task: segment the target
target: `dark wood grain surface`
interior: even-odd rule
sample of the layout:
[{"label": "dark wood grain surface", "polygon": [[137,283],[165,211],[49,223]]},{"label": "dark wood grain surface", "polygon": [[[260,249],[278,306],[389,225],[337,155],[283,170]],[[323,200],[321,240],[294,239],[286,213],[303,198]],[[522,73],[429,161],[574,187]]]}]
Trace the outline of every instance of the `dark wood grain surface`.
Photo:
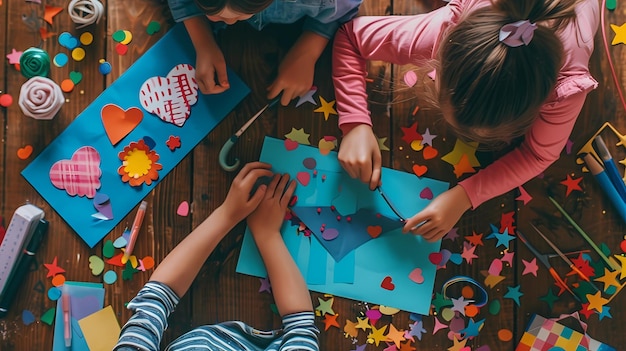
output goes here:
[{"label": "dark wood grain surface", "polygon": [[[51,288],[43,263],[50,263],[56,256],[68,280],[102,282],[102,277],[92,275],[86,262],[89,255],[102,255],[102,243],[90,250],[19,173],[104,90],[173,25],[166,2],[153,0],[106,0],[104,18],[97,24],[78,30],[65,10],[55,17],[52,25],[39,23],[55,34],[42,42],[40,33],[27,25],[22,16],[43,17],[44,5],[67,7],[67,1],[44,1],[40,4],[19,0],[4,0],[0,6],[0,46],[7,55],[13,48],[22,51],[34,45],[53,53],[61,51],[56,35],[66,31],[76,35],[89,30],[95,37],[83,62],[70,62],[63,68],[52,67],[51,78],[59,83],[73,70],[81,71],[83,78],[73,92],[65,94],[66,102],[58,115],[51,121],[38,121],[24,116],[16,103],[20,88],[26,79],[6,59],[0,70],[0,90],[13,96],[16,102],[8,108],[0,108],[3,141],[0,150],[0,214],[7,223],[15,209],[28,201],[44,209],[50,224],[49,234],[37,256],[39,267],[28,275],[8,316],[0,321],[0,350],[50,350],[52,345],[53,328],[38,319],[56,303],[34,288],[39,281]],[[454,253],[462,252],[464,239],[474,234],[483,234],[483,245],[476,248],[473,262],[449,263],[437,272],[434,292],[440,292],[447,279],[461,275],[472,277],[482,285],[491,263],[506,256],[493,239],[485,239],[491,232],[491,224],[500,228],[502,217],[512,213],[515,227],[525,233],[540,250],[550,253],[550,248],[531,232],[530,222],[540,223],[564,251],[591,249],[562,217],[548,199],[551,194],[598,244],[603,243],[614,254],[621,254],[620,244],[624,237],[624,224],[616,214],[591,175],[583,172],[576,159],[576,151],[607,121],[626,134],[626,122],[599,33],[590,67],[600,86],[589,95],[572,134],[572,153],[566,153],[542,175],[523,185],[532,198],[528,205],[515,199],[521,194],[516,190],[489,201],[464,215],[457,226],[458,238],[443,240],[442,247]],[[259,33],[242,22],[219,33],[217,37],[230,67],[250,86],[252,93],[187,156],[146,198],[150,204],[135,253],[153,256],[157,263],[223,200],[234,175],[222,171],[216,158],[224,141],[264,104],[266,87],[276,73],[278,63],[298,34],[298,25],[270,26]],[[390,150],[383,152],[384,166],[410,172],[413,164],[426,164],[429,168],[428,176],[454,183],[458,182],[451,165],[440,159],[454,148],[455,138],[448,134],[436,113],[423,109],[413,113],[420,103],[418,94],[394,90],[407,68],[372,61],[369,65],[370,77],[374,84],[384,69],[383,91],[372,91],[372,110],[376,133]],[[241,320],[261,329],[277,328],[281,320],[271,312],[272,297],[266,293],[259,293],[259,279],[234,273],[245,227],[241,223],[224,240],[208,260],[188,294],[171,317],[164,341],[170,341],[195,326],[229,320]],[[540,266],[537,275],[524,274],[524,264],[534,257],[519,240],[513,240],[509,249],[513,254],[511,264],[504,262],[501,275],[505,278],[492,288],[486,287],[490,301],[500,301],[501,309],[495,315],[483,307],[473,321],[485,320],[480,333],[465,344],[473,350],[487,346],[492,350],[514,350],[531,316],[536,313],[550,318],[580,310],[582,306],[565,292],[551,307],[539,298],[551,290],[559,292],[544,266]],[[267,112],[248,129],[232,152],[244,162],[257,160],[265,135],[282,138],[294,128],[304,128],[313,144],[325,136],[340,136],[335,115],[326,120],[310,103],[296,108],[293,103]],[[333,307],[341,328],[325,330],[322,316],[317,318],[321,333],[321,350],[348,351],[367,343],[367,332],[360,331],[356,339],[344,335],[346,320],[356,321],[372,304],[335,297]],[[623,350],[626,340],[623,325],[626,320],[626,294],[617,294],[605,307],[611,312],[600,320],[597,314],[582,318],[589,326],[590,336]],[[131,316],[124,306],[150,277],[150,271],[137,273],[132,280],[106,285],[105,305],[112,305],[121,325]],[[360,10],[360,15],[414,14],[427,12],[446,3],[433,0],[366,1]],[[421,133],[427,128],[438,136],[434,145],[440,155],[428,161],[403,141],[401,127],[407,127],[417,121]],[[443,320],[441,315],[422,316],[425,332],[421,339],[409,344],[417,350],[455,350],[446,329],[433,334],[434,318]],[[329,47],[318,62],[314,82],[319,94],[327,100],[334,100],[330,72],[331,51]],[[133,38],[126,55],[117,55],[111,35],[120,28],[132,32]],[[392,324],[398,329],[407,330],[413,322],[406,311],[381,318],[376,327]],[[609,42],[613,36],[608,23],[621,25],[626,19],[625,7],[618,4],[618,10],[606,13]],[[623,46],[610,47],[620,83],[624,83]],[[581,179],[581,189],[567,196],[561,182],[568,176]],[[133,220],[133,210],[105,239],[115,240]],[[35,152],[27,161],[16,158],[17,149],[31,144]],[[104,76],[95,68],[102,57],[112,64],[112,73]],[[183,201],[190,201],[191,211],[188,217],[177,216],[176,207]],[[609,146],[618,161],[626,158],[626,151],[614,143]],[[504,295],[518,285],[523,294],[517,303]],[[479,152],[483,166],[503,151]],[[38,320],[30,325],[22,323],[23,310],[30,310]],[[152,21],[160,22],[162,30],[154,35],[147,34],[146,27]],[[557,258],[551,258],[554,267],[564,275],[570,270]],[[497,334],[502,330],[511,330],[513,339],[502,341]],[[368,345],[364,350],[384,350],[388,345]],[[311,293],[316,307],[318,297],[327,299],[323,294]],[[594,251],[588,255],[598,261]]]}]

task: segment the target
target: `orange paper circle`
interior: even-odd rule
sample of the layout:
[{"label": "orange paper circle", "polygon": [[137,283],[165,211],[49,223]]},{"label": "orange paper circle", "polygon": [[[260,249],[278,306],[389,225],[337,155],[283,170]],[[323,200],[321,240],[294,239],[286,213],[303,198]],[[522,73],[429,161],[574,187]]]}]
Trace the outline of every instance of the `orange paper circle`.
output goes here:
[{"label": "orange paper circle", "polygon": [[62,91],[68,93],[72,91],[73,91],[75,85],[71,79],[66,79],[62,81],[60,86]]},{"label": "orange paper circle", "polygon": [[466,305],[464,311],[465,309],[465,315],[470,318],[472,318],[476,316],[478,314],[479,310],[475,305]]},{"label": "orange paper circle", "polygon": [[85,32],[80,35],[80,42],[84,45],[90,45],[93,41],[93,35],[89,32]]},{"label": "orange paper circle", "polygon": [[52,279],[52,284],[57,287],[63,285],[65,282],[65,276],[61,274],[56,274]]},{"label": "orange paper circle", "polygon": [[148,270],[154,267],[155,263],[154,259],[150,256],[147,256],[142,259],[143,267],[147,270]]},{"label": "orange paper circle", "polygon": [[466,299],[471,299],[474,295],[474,291],[471,286],[465,286],[462,288],[461,295]]},{"label": "orange paper circle", "polygon": [[511,331],[507,329],[500,329],[498,332],[498,337],[501,341],[506,342],[512,340],[513,335]]}]

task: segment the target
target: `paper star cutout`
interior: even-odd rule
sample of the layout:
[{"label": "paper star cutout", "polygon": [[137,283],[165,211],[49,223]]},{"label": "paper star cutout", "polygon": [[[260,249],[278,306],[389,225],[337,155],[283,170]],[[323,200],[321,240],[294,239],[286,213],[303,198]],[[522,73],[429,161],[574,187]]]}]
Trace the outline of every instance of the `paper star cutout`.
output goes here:
[{"label": "paper star cutout", "polygon": [[432,334],[434,335],[435,334],[440,330],[448,328],[448,325],[445,324],[439,321],[437,317],[434,317],[435,324],[433,328]]},{"label": "paper star cutout", "polygon": [[511,234],[515,231],[515,226],[514,224],[515,220],[514,218],[515,212],[513,211],[510,212],[501,214],[500,227],[500,232],[502,232],[506,227]]},{"label": "paper star cutout", "polygon": [[303,145],[310,145],[309,138],[310,134],[308,134],[304,132],[304,128],[296,129],[292,127],[292,129],[289,133],[285,135],[285,137],[293,141],[295,141]]},{"label": "paper star cutout", "polygon": [[63,9],[62,7],[57,7],[46,5],[45,4],[44,19],[45,21],[51,25],[53,24],[53,17],[60,13]]},{"label": "paper star cutout", "polygon": [[384,143],[386,142],[387,138],[388,137],[379,138],[377,137],[378,146],[380,151],[390,151],[390,150]]},{"label": "paper star cutout", "polygon": [[587,294],[586,297],[589,303],[588,309],[591,310],[595,310],[599,312],[601,314],[603,310],[603,306],[607,303],[608,303],[608,299],[603,298],[600,291],[599,291],[594,294]]},{"label": "paper star cutout", "polygon": [[400,347],[401,342],[407,340],[404,336],[404,330],[397,330],[395,326],[392,324],[389,325],[389,330],[386,336],[387,336],[387,341],[393,342],[394,343],[396,347]]},{"label": "paper star cutout", "polygon": [[382,350],[385,351],[398,351],[398,348],[395,346],[397,345],[391,344],[387,342],[387,347]]},{"label": "paper star cutout", "polygon": [[464,351],[466,343],[468,339],[466,339],[458,340],[456,335],[454,335],[453,340],[453,346],[452,346],[446,350],[451,351]]},{"label": "paper star cutout", "polygon": [[506,262],[510,265],[511,265],[512,267],[513,263],[514,252],[508,251],[508,249],[504,250],[504,251],[502,259],[501,257],[500,260],[502,262]]},{"label": "paper star cutout", "polygon": [[415,351],[416,349],[416,348],[412,346],[410,341],[406,341],[405,343],[402,343],[399,351]]},{"label": "paper star cutout", "polygon": [[539,298],[541,300],[547,303],[551,311],[553,309],[553,305],[558,299],[558,298],[553,292],[552,288],[548,288],[548,290],[547,294]]},{"label": "paper star cutout", "polygon": [[441,310],[443,307],[452,306],[452,302],[442,294],[438,292],[436,294],[435,292],[435,297],[431,302],[437,312]]},{"label": "paper star cutout", "polygon": [[416,140],[422,140],[422,136],[419,133],[417,129],[418,129],[418,123],[414,122],[411,126],[407,127],[401,127],[401,129],[403,133],[402,140],[404,141],[410,146],[413,141]]},{"label": "paper star cutout", "polygon": [[269,293],[271,293],[271,286],[268,278],[259,278],[261,285],[258,291],[259,293],[265,291],[266,291]]},{"label": "paper star cutout", "polygon": [[65,270],[57,265],[57,257],[53,258],[53,262],[49,264],[45,263],[44,264],[44,265],[48,270],[46,277],[49,278],[61,273],[65,273]]},{"label": "paper star cutout", "polygon": [[587,302],[588,303],[583,303],[581,306],[581,310],[580,308],[579,313],[585,316],[585,318],[589,319],[591,315],[595,314],[596,312],[592,310],[589,309],[589,303]]},{"label": "paper star cutout", "polygon": [[508,291],[507,292],[504,296],[504,298],[508,298],[513,300],[519,307],[520,303],[519,298],[524,295],[523,294],[520,290],[520,285],[519,285],[515,287],[507,287]]},{"label": "paper star cutout", "polygon": [[338,318],[339,314],[329,315],[331,314],[325,314],[324,317],[325,317],[324,322],[325,326],[324,330],[326,331],[331,327],[333,327],[340,328],[340,327],[337,321],[337,316]]},{"label": "paper star cutout", "polygon": [[370,323],[369,325],[369,320],[367,317],[363,318],[357,317],[357,323],[356,328],[362,329],[364,331],[371,328]]},{"label": "paper star cutout", "polygon": [[308,102],[316,106],[317,106],[317,104],[314,99],[313,97],[314,95],[317,91],[317,87],[313,86],[306,94],[300,97],[299,98],[296,104],[296,107],[298,107],[303,104],[303,103]]},{"label": "paper star cutout", "polygon": [[469,302],[464,300],[466,299],[462,296],[457,299],[453,298],[451,299],[453,304],[451,308],[452,311],[458,312],[463,315],[465,315],[465,308],[469,303]]},{"label": "paper star cutout", "polygon": [[533,258],[531,261],[527,261],[523,259],[522,258],[522,262],[524,265],[524,269],[522,273],[522,275],[533,274],[537,278],[537,274],[538,266],[536,262],[536,258]]},{"label": "paper star cutout", "polygon": [[472,260],[475,258],[479,258],[478,257],[474,252],[476,248],[476,246],[471,245],[471,243],[464,242],[463,245],[463,251],[461,255],[461,256],[467,263],[468,264],[472,264]]},{"label": "paper star cutout", "polygon": [[624,256],[618,255],[614,255],[614,257],[618,259],[621,266],[621,269],[620,280],[625,278],[626,276],[626,257]]},{"label": "paper star cutout", "polygon": [[333,106],[335,105],[335,100],[328,102],[322,97],[320,95],[319,99],[320,99],[321,106],[314,110],[313,112],[320,112],[324,114],[324,117],[327,122],[329,116],[332,114],[337,115],[337,113]]},{"label": "paper star cutout", "polygon": [[20,58],[23,52],[21,51],[17,51],[13,48],[11,53],[6,55],[9,64],[19,64],[20,60]]},{"label": "paper star cutout", "polygon": [[617,275],[621,273],[618,271],[611,271],[607,268],[605,266],[604,271],[604,275],[601,277],[594,279],[594,281],[602,282],[604,285],[603,291],[604,289],[605,293],[611,286],[619,287],[620,285],[618,281],[617,280]]},{"label": "paper star cutout", "polygon": [[428,145],[433,146],[433,141],[437,136],[438,135],[431,134],[428,127],[426,130],[421,136],[422,136],[422,145]]},{"label": "paper star cutout", "polygon": [[332,308],[332,305],[334,301],[334,298],[332,297],[327,300],[324,300],[318,297],[319,305],[320,306],[316,307],[316,311],[320,311],[321,315],[327,314],[331,315],[335,315],[335,313]]},{"label": "paper star cutout", "polygon": [[404,335],[405,338],[414,342],[414,337],[418,337],[416,338],[421,341],[422,335],[422,334],[426,332],[426,331],[423,326],[423,322],[421,321],[415,321],[413,324],[409,325],[410,330],[406,331]]},{"label": "paper star cutout", "polygon": [[458,164],[462,156],[466,155],[471,166],[476,167],[480,166],[479,162],[475,155],[477,149],[479,144],[478,142],[471,142],[467,143],[459,139],[457,139],[454,147],[452,151],[441,158],[444,161],[452,165]]},{"label": "paper star cutout", "polygon": [[475,173],[476,171],[472,166],[467,155],[468,154],[463,154],[460,159],[458,163],[454,165],[454,173],[457,178],[460,178],[463,174],[468,173]]},{"label": "paper star cutout", "polygon": [[620,26],[614,25],[615,24],[610,24],[611,29],[615,32],[615,36],[613,39],[611,44],[614,45],[621,43],[626,44],[626,23],[625,23]]},{"label": "paper star cutout", "polygon": [[574,179],[568,174],[566,180],[560,182],[560,184],[564,184],[567,188],[566,193],[566,197],[570,195],[571,192],[575,190],[579,191],[583,191],[579,184],[581,182],[582,178],[583,177],[581,177]]},{"label": "paper star cutout", "polygon": [[599,320],[601,320],[606,317],[611,318],[612,318],[612,315],[610,313],[610,306],[607,306],[605,305],[602,310],[603,311],[598,314]]},{"label": "paper star cutout", "polygon": [[559,289],[559,293],[558,291],[557,296],[561,296],[564,292],[568,290],[567,281],[567,276],[564,280],[563,278],[563,282],[561,282],[557,280],[554,281],[556,287],[557,286]]},{"label": "paper star cutout", "polygon": [[509,235],[508,230],[508,228],[506,228],[503,233],[493,233],[494,237],[497,238],[497,242],[496,247],[498,247],[502,246],[506,249],[508,249],[511,240],[515,239],[515,236]]},{"label": "paper star cutout", "polygon": [[470,243],[475,246],[484,246],[482,239],[483,234],[481,233],[479,234],[474,231],[473,231],[471,236],[465,236],[465,240],[466,240]]},{"label": "paper star cutout", "polygon": [[518,190],[520,193],[520,194],[515,200],[524,202],[523,203],[523,205],[527,205],[532,199],[532,197],[521,185],[520,187],[519,185]]},{"label": "paper star cutout", "polygon": [[382,342],[386,340],[388,338],[384,335],[383,335],[387,327],[387,325],[385,325],[378,329],[374,326],[371,326],[371,332],[367,335],[368,339],[373,339],[373,342],[378,346],[380,342]]},{"label": "paper star cutout", "polygon": [[594,268],[590,266],[589,261],[585,259],[584,258],[582,253],[580,253],[578,257],[571,260],[574,265],[587,277],[591,277],[595,276],[595,272]]},{"label": "paper star cutout", "polygon": [[442,240],[448,240],[453,241],[459,236],[458,231],[458,227],[454,227],[456,228],[453,228],[445,234]]},{"label": "paper star cutout", "polygon": [[358,336],[358,331],[356,327],[359,324],[357,323],[347,319],[343,331],[349,336],[354,338]]},{"label": "paper star cutout", "polygon": [[460,331],[461,335],[463,335],[464,339],[472,338],[478,336],[479,332],[483,325],[485,321],[485,319],[476,322],[472,319],[474,318],[470,318],[466,327]]}]

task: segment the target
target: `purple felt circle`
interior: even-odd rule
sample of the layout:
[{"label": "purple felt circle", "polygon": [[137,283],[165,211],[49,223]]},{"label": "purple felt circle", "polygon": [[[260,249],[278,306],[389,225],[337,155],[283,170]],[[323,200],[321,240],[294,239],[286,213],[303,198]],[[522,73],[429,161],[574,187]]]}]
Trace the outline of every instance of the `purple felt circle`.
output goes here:
[{"label": "purple felt circle", "polygon": [[338,237],[339,233],[337,229],[333,228],[326,228],[323,233],[321,237],[325,240],[330,241]]},{"label": "purple felt circle", "polygon": [[308,169],[314,169],[316,166],[316,161],[314,158],[308,157],[310,158],[305,158],[303,161],[303,165]]}]

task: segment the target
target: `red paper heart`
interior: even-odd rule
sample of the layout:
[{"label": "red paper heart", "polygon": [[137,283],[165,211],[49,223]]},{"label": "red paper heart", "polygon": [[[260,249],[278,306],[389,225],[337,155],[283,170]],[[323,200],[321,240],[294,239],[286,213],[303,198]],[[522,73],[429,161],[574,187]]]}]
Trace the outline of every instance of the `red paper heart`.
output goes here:
[{"label": "red paper heart", "polygon": [[307,186],[309,184],[310,178],[310,174],[307,172],[298,172],[297,175],[297,179],[303,186]]},{"label": "red paper heart", "polygon": [[390,276],[386,276],[381,283],[381,287],[384,289],[391,291],[392,291],[395,289],[395,285],[393,284],[392,279]]},{"label": "red paper heart", "polygon": [[106,104],[101,111],[101,116],[105,131],[113,146],[115,145],[120,141],[134,129],[141,121],[143,117],[143,112],[138,108],[134,107],[124,110],[118,106],[113,104]]},{"label": "red paper heart", "polygon": [[380,226],[368,226],[367,229],[367,233],[373,238],[377,238],[382,232],[382,227]]},{"label": "red paper heart", "polygon": [[27,145],[22,148],[19,148],[17,152],[17,155],[19,159],[24,160],[28,159],[31,155],[33,151],[33,147],[31,145]]},{"label": "red paper heart", "polygon": [[443,257],[442,253],[438,252],[434,252],[429,254],[429,261],[435,265],[440,265],[438,264],[442,262]]},{"label": "red paper heart", "polygon": [[412,169],[414,173],[415,174],[419,177],[423,176],[427,171],[428,170],[427,166],[425,166],[414,164],[416,165],[413,165]]},{"label": "red paper heart", "polygon": [[431,146],[429,145],[423,149],[423,156],[425,160],[427,160],[432,159],[436,157],[438,153],[438,151]]},{"label": "red paper heart", "polygon": [[425,187],[419,194],[420,198],[425,199],[431,200],[433,199],[433,195],[432,191],[429,187]]},{"label": "red paper heart", "polygon": [[287,151],[291,151],[296,149],[298,147],[299,143],[290,139],[285,139],[284,144]]}]

